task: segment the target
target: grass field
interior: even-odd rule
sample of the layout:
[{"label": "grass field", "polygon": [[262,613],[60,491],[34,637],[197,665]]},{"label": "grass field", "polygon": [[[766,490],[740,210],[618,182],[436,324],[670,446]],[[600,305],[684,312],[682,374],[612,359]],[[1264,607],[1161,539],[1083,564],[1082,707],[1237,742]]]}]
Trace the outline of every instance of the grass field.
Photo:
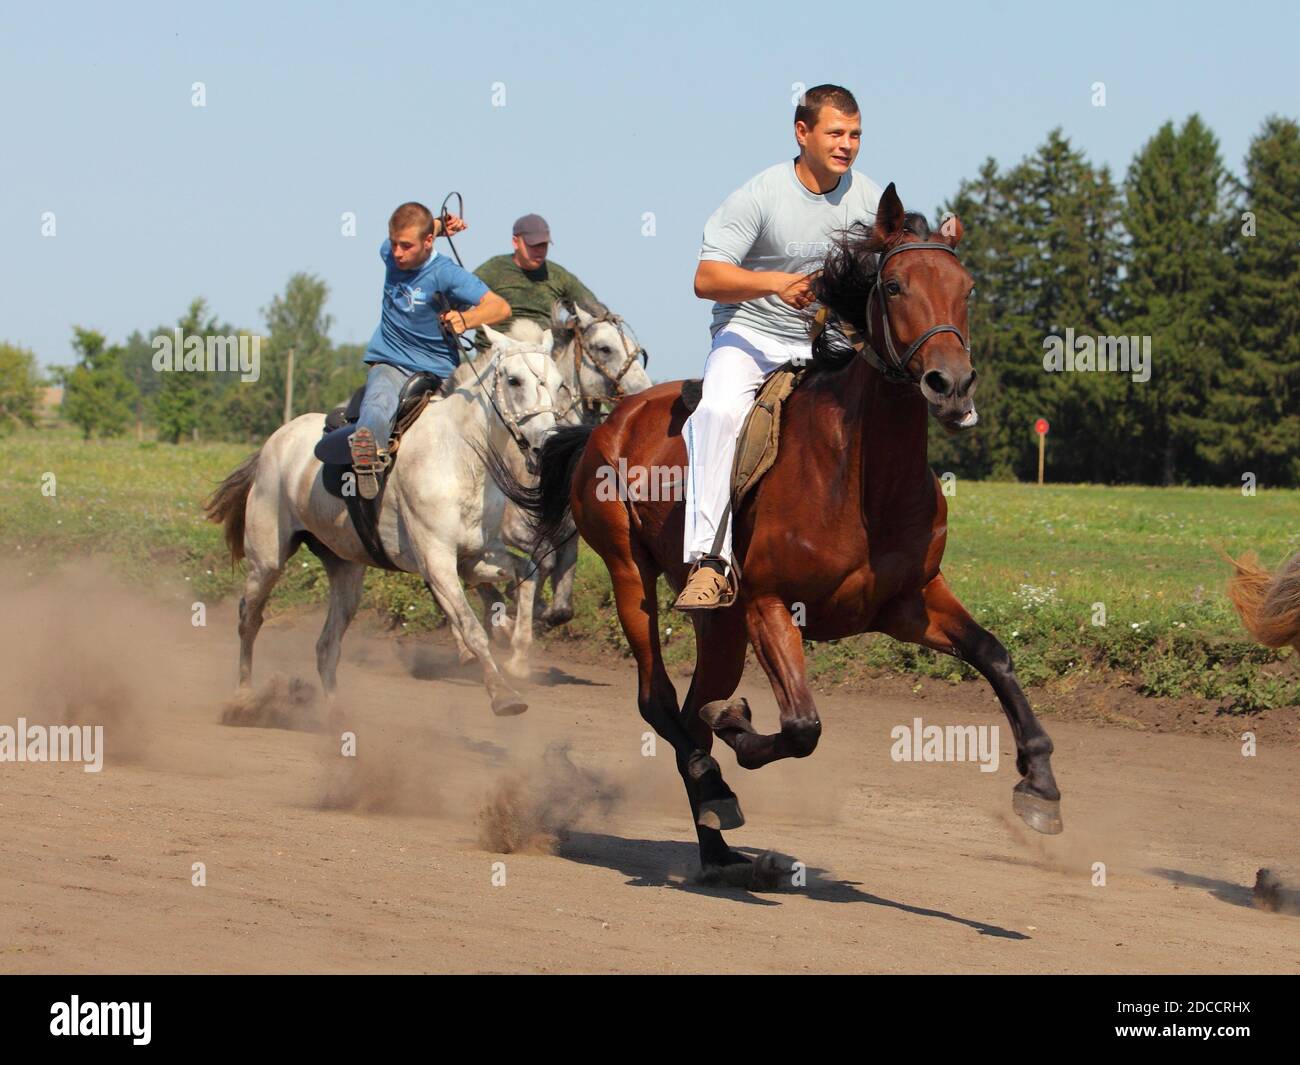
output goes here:
[{"label": "grass field", "polygon": [[[946,574],[955,591],[976,617],[1007,644],[1025,683],[1057,685],[1101,672],[1125,679],[1145,694],[1201,697],[1240,711],[1300,703],[1300,684],[1292,653],[1257,648],[1246,639],[1223,592],[1227,569],[1212,545],[1219,542],[1235,554],[1254,547],[1270,565],[1300,548],[1300,492],[1261,487],[1253,497],[1236,488],[1143,488],[958,482],[950,507]],[[238,593],[240,574],[231,571],[218,528],[202,520],[198,502],[250,449],[224,443],[174,446],[129,440],[83,443],[77,433],[61,429],[20,432],[5,439],[7,460],[0,474],[0,551],[35,575],[71,556],[100,554],[137,584],[171,589],[187,581],[196,599],[210,602]],[[825,685],[886,671],[959,680],[971,673],[959,663],[886,638],[867,636],[809,646],[813,675]],[[586,640],[625,652],[603,565],[584,547],[577,581],[576,618],[552,640]],[[364,603],[408,631],[424,631],[442,622],[419,579],[372,570]],[[272,612],[321,601],[327,591],[324,571],[305,550],[294,558],[272,601]],[[670,665],[690,663],[694,645],[684,615],[662,612]]]}]

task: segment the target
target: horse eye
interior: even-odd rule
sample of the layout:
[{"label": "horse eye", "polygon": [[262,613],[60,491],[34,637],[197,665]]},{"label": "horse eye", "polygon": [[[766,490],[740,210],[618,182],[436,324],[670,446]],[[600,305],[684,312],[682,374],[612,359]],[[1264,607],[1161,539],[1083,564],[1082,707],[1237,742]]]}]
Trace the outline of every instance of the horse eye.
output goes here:
[{"label": "horse eye", "polygon": [[966,299],[971,299],[975,293],[976,289],[973,287],[968,293]]},{"label": "horse eye", "polygon": [[508,384],[512,387],[518,387],[521,383],[521,379],[515,376],[510,376],[508,379]]},{"label": "horse eye", "polygon": [[886,291],[888,295],[895,296],[899,295],[901,291],[901,287],[897,281],[893,280],[886,283]]}]

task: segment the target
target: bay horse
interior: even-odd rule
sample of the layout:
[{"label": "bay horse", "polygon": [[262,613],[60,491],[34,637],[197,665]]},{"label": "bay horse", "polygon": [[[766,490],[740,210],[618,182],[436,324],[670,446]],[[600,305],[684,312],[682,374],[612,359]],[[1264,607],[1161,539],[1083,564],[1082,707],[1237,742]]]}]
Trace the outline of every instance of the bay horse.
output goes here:
[{"label": "bay horse", "polygon": [[[637,664],[640,715],[674,748],[699,837],[702,878],[742,883],[749,859],[727,846],[721,832],[745,823],[738,802],[710,753],[715,735],[734,750],[739,766],[753,769],[782,758],[810,756],[818,744],[822,726],[806,676],[803,640],[833,640],[874,630],[966,661],[987,678],[1001,703],[1015,738],[1020,779],[1013,789],[1013,810],[1039,833],[1061,832],[1060,795],[1050,764],[1053,746],[1020,687],[1005,647],[963,608],[940,572],[947,533],[945,498],[927,460],[927,412],[953,432],[975,425],[967,305],[973,281],[954,253],[963,229],[954,217],[933,240],[923,216],[906,213],[892,183],[880,200],[873,230],[858,223],[834,241],[813,291],[860,353],[835,348],[825,330],[814,343],[815,366],[783,405],[779,458],[734,515],[734,555],[740,571],[738,599],[726,608],[693,612],[698,658],[682,708],[661,656],[656,582],[660,573],[679,591],[689,570],[682,560],[683,500],[610,498],[608,469],[685,469],[683,381],[665,383],[623,400],[602,426],[559,427],[543,445],[538,488],[531,490],[492,471],[505,492],[532,514],[540,538],[553,534],[570,510],[578,530],[609,569],[619,619]],[[780,730],[772,735],[756,731],[744,700],[730,701],[741,679],[747,643],[752,645],[780,706]],[[749,866],[751,886],[760,884],[759,862]],[[800,629],[791,613],[797,603],[805,624]]]}]

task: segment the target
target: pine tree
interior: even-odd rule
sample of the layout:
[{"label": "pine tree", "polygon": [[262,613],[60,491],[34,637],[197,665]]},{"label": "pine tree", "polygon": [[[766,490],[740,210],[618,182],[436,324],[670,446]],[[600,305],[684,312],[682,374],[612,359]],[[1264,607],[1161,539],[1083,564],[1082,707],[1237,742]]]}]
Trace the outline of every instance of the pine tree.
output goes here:
[{"label": "pine tree", "polygon": [[1251,144],[1245,162],[1245,178],[1234,219],[1230,305],[1234,327],[1234,342],[1230,344],[1222,387],[1215,392],[1211,406],[1218,421],[1235,426],[1207,450],[1224,478],[1237,482],[1243,473],[1253,472],[1262,484],[1300,485],[1300,128],[1294,120],[1271,116]]},{"label": "pine tree", "polygon": [[1128,270],[1122,290],[1121,332],[1152,338],[1152,376],[1137,395],[1137,411],[1142,420],[1133,466],[1140,480],[1165,484],[1206,478],[1213,464],[1215,449],[1222,436],[1236,428],[1214,420],[1208,400],[1223,380],[1231,329],[1225,305],[1230,266],[1226,251],[1227,216],[1226,203],[1227,178],[1214,136],[1197,115],[1190,116],[1179,131],[1168,121],[1133,159],[1127,175],[1124,220],[1129,239]]}]

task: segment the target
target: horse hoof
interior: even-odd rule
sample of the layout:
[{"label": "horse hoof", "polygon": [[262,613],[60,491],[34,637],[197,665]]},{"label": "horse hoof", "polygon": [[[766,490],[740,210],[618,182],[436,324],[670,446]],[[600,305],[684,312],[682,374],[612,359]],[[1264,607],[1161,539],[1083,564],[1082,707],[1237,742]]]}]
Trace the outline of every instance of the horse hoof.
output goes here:
[{"label": "horse hoof", "polygon": [[722,831],[738,828],[744,825],[745,820],[737,799],[731,797],[704,801],[700,806],[697,822],[701,827]]},{"label": "horse hoof", "polygon": [[751,721],[752,716],[746,700],[742,698],[736,701],[718,700],[706,704],[699,710],[699,716],[710,729],[716,733],[726,730],[736,729],[746,733],[755,733]]},{"label": "horse hoof", "polygon": [[755,861],[738,854],[733,856],[738,860],[724,864],[704,865],[695,879],[702,885],[724,885],[752,891],[774,891],[780,889],[793,872],[794,860],[771,851],[765,851]]},{"label": "horse hoof", "polygon": [[1023,790],[1018,785],[1013,791],[1013,811],[1030,827],[1038,832],[1049,835],[1060,834],[1063,830],[1063,825],[1060,815],[1060,800],[1047,800]]},{"label": "horse hoof", "polygon": [[721,863],[703,865],[695,878],[697,883],[708,886],[717,886],[722,885],[745,889],[750,888],[753,877],[753,860],[734,852],[731,856],[734,860]]},{"label": "horse hoof", "polygon": [[491,707],[493,714],[497,716],[514,716],[527,711],[527,704],[518,694],[511,692],[506,692],[493,697]]}]

